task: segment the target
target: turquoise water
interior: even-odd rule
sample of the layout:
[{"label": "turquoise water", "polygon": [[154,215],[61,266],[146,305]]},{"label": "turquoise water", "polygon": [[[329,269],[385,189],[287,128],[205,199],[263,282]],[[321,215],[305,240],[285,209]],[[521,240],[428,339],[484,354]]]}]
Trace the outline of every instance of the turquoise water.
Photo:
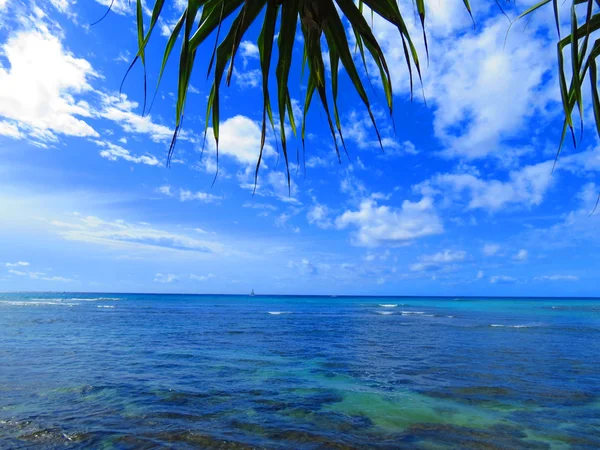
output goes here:
[{"label": "turquoise water", "polygon": [[92,449],[199,448],[292,448],[296,449],[405,448],[443,449],[458,448],[600,448],[600,300],[568,299],[543,299],[203,296],[100,294],[0,294],[0,448],[88,448]]}]

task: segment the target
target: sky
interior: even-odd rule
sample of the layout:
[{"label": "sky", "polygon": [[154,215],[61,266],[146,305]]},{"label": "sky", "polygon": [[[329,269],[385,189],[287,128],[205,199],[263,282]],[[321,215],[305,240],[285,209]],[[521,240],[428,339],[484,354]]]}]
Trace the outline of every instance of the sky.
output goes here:
[{"label": "sky", "polygon": [[[557,80],[556,32],[550,7],[514,25],[507,36],[509,22],[492,0],[472,0],[475,26],[459,0],[427,0],[430,58],[411,102],[409,79],[397,30],[375,16],[372,26],[386,54],[394,89],[394,118],[389,117],[376,71],[360,69],[383,137],[383,153],[365,110],[344,71],[340,71],[340,111],[349,156],[338,160],[322,106],[315,100],[307,117],[306,168],[297,164],[296,151],[302,152],[299,139],[291,139],[291,187],[288,192],[284,162],[276,138],[269,134],[255,195],[253,175],[259,148],[262,105],[257,43],[260,23],[245,34],[230,87],[222,87],[219,174],[215,183],[215,146],[210,137],[202,152],[206,101],[211,86],[205,75],[214,40],[200,51],[192,78],[184,126],[170,168],[165,161],[175,122],[177,56],[169,62],[150,114],[143,115],[143,72],[137,65],[118,91],[125,72],[137,49],[134,2],[116,0],[112,12],[99,24],[89,26],[103,15],[110,0],[0,0],[0,291],[54,291],[232,293],[375,295],[600,296],[600,212],[592,215],[599,191],[600,154],[591,108],[584,109],[584,134],[576,148],[566,144],[552,173],[563,119]],[[167,37],[185,1],[170,2],[147,51],[149,93],[153,94]],[[301,76],[302,37],[298,34],[290,82],[295,114],[300,117],[307,80]],[[418,20],[409,1],[400,3],[424,60]],[[506,14],[513,19],[532,2],[528,0],[505,5]],[[568,31],[568,5],[563,6],[563,33]]]}]

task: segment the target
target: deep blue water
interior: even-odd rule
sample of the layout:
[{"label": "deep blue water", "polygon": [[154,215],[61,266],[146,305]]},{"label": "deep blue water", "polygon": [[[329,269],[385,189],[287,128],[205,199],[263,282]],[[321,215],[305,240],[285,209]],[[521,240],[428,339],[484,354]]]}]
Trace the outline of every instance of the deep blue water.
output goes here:
[{"label": "deep blue water", "polygon": [[600,300],[566,299],[487,299],[278,297],[93,294],[35,294],[0,294],[0,448],[235,448],[292,448],[296,449],[349,448],[558,448],[600,448]]}]

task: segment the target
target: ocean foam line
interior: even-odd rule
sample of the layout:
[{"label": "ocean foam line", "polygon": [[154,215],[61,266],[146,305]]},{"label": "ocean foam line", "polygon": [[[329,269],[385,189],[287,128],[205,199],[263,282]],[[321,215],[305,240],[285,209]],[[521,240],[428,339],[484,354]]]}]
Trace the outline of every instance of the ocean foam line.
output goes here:
[{"label": "ocean foam line", "polygon": [[418,311],[401,311],[401,314],[404,315],[424,315],[425,313],[426,312]]},{"label": "ocean foam line", "polygon": [[293,314],[292,312],[288,311],[269,311],[268,314],[273,315],[291,314]]},{"label": "ocean foam line", "polygon": [[390,315],[394,314],[393,312],[389,311],[376,311],[378,314],[383,315]]},{"label": "ocean foam line", "polygon": [[529,328],[541,326],[540,324],[523,324],[513,325],[495,324],[490,324],[490,327],[509,328]]},{"label": "ocean foam line", "polygon": [[44,306],[48,305],[69,306],[77,306],[77,303],[68,303],[61,301],[0,301],[0,303],[13,306]]},{"label": "ocean foam line", "polygon": [[110,305],[98,305],[97,308],[115,308],[114,306]]},{"label": "ocean foam line", "polygon": [[393,308],[398,306],[398,304],[379,304],[380,307],[387,308]]}]

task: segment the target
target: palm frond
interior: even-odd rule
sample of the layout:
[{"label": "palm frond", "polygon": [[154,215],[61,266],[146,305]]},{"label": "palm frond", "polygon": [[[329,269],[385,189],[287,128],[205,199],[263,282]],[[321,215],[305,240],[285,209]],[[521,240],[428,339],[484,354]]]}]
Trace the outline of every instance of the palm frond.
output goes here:
[{"label": "palm frond", "polygon": [[[338,139],[346,150],[338,104],[339,79],[338,70],[342,66],[370,117],[380,143],[381,139],[370,102],[350,48],[347,28],[352,31],[364,70],[368,77],[367,53],[377,69],[390,116],[393,112],[393,92],[390,72],[384,53],[372,30],[375,15],[397,28],[409,76],[411,99],[414,87],[414,73],[422,81],[422,65],[412,37],[406,24],[405,13],[394,0],[189,0],[187,6],[172,31],[165,46],[156,91],[161,82],[165,68],[177,41],[181,40],[179,59],[177,100],[175,110],[175,129],[168,156],[170,161],[182,125],[189,86],[197,50],[213,35],[215,39],[207,75],[213,79],[207,105],[205,137],[210,124],[216,144],[218,162],[221,88],[223,80],[229,85],[233,74],[235,57],[246,33],[254,22],[263,21],[258,43],[262,76],[263,110],[260,148],[255,173],[256,186],[267,134],[267,119],[273,131],[279,128],[279,139],[287,169],[288,183],[290,187],[289,155],[286,125],[290,126],[295,135],[296,129],[289,86],[289,80],[296,41],[296,31],[299,25],[304,38],[302,61],[302,72],[308,66],[308,78],[302,116],[301,138],[304,150],[307,114],[316,91],[325,111],[336,151],[339,159]],[[576,110],[583,130],[584,103],[583,86],[589,74],[591,88],[591,99],[597,131],[600,136],[600,101],[597,84],[597,58],[600,53],[600,44],[597,39],[590,48],[589,41],[600,28],[599,0],[570,0],[571,29],[568,36],[562,37],[559,12],[562,5],[556,0],[542,0],[521,14],[519,18],[530,15],[551,3],[557,30],[557,53],[560,91],[565,118],[557,156],[562,147],[568,129],[576,142],[572,118]],[[141,0],[136,0],[138,49],[131,66],[141,59],[145,78],[146,56],[145,51],[159,18],[164,14],[164,0],[155,0],[149,26],[145,32]],[[275,69],[278,125],[275,120],[271,104],[269,85],[276,36],[277,46]],[[424,0],[415,0],[414,7],[419,18],[426,52],[429,57],[429,44],[426,33],[427,5]],[[331,72],[331,86],[328,85],[322,46],[324,36],[327,47]],[[463,0],[465,12],[474,18],[469,0]],[[565,57],[571,61],[568,74]],[[371,24],[366,19],[370,10]]]}]

